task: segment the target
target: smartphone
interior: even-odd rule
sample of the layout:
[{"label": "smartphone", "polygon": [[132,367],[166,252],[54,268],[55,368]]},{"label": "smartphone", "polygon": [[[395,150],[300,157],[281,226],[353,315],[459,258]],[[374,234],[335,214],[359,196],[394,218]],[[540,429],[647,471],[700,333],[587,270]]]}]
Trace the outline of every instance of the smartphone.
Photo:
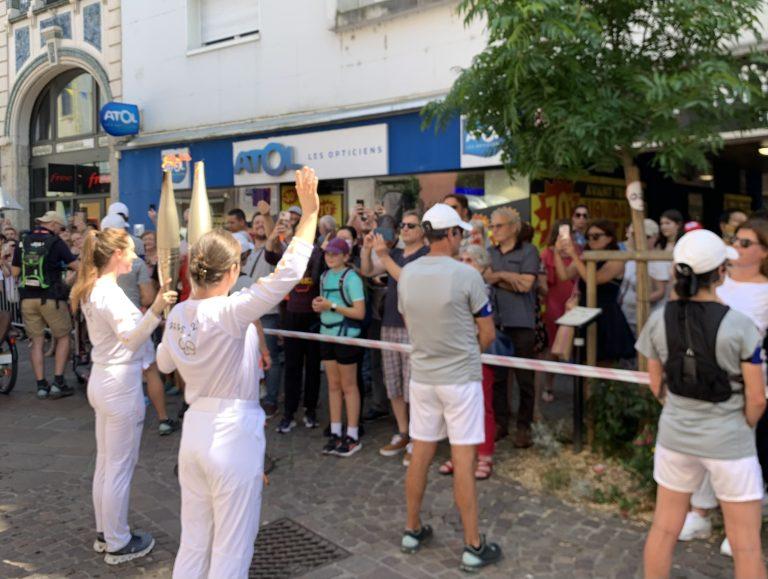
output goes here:
[{"label": "smartphone", "polygon": [[156,211],[156,205],[154,204],[150,204],[149,206],[149,210],[152,211]]},{"label": "smartphone", "polygon": [[567,224],[561,224],[559,227],[559,238],[564,239],[569,239],[571,234],[570,230],[570,226]]},{"label": "smartphone", "polygon": [[365,203],[364,199],[357,199],[356,202],[358,210],[360,210],[364,209],[365,205]]},{"label": "smartphone", "polygon": [[386,242],[390,242],[394,241],[395,237],[393,229],[385,227],[378,227],[373,231],[377,234],[381,235]]}]

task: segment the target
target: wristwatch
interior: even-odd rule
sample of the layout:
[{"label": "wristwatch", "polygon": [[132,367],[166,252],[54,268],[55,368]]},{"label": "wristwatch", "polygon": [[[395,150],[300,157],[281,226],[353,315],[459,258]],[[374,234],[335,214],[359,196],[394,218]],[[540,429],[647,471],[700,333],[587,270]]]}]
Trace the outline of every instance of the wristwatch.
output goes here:
[{"label": "wristwatch", "polygon": [[330,308],[332,312],[336,312],[337,310],[337,304],[332,302]]}]

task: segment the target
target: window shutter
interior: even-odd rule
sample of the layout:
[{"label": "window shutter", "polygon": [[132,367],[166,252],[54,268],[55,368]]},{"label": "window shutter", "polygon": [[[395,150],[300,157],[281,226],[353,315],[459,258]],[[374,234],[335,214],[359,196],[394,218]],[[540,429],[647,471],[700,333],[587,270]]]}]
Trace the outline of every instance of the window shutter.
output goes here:
[{"label": "window shutter", "polygon": [[211,44],[258,31],[259,27],[259,0],[200,0],[201,34],[201,40],[203,45]]}]

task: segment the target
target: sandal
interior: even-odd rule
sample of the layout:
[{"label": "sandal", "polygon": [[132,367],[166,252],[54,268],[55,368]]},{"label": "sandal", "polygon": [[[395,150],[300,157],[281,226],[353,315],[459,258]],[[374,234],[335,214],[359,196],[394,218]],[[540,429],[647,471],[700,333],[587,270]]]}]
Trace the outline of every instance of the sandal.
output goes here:
[{"label": "sandal", "polygon": [[492,459],[478,459],[475,474],[475,480],[486,480],[490,478],[492,474],[493,470],[493,463]]},{"label": "sandal", "polygon": [[444,475],[452,475],[454,471],[454,467],[451,460],[448,460],[440,466],[438,470],[439,474]]},{"label": "sandal", "polygon": [[542,393],[542,400],[547,403],[549,403],[553,402],[555,398],[554,393],[551,389],[545,389]]}]

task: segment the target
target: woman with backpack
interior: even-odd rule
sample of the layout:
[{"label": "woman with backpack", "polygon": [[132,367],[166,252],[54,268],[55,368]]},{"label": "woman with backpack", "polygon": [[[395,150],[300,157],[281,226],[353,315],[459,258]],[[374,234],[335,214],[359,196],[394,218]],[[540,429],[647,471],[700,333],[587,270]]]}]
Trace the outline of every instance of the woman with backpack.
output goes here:
[{"label": "woman with backpack", "polygon": [[673,253],[676,280],[675,291],[678,298],[653,314],[638,339],[636,350],[647,357],[652,393],[665,403],[659,422],[654,461],[654,479],[658,484],[656,508],[644,551],[645,577],[665,577],[669,575],[675,544],[683,526],[691,497],[708,474],[723,511],[727,536],[734,552],[735,577],[766,578],[760,534],[763,481],[755,444],[754,429],[766,406],[765,385],[762,368],[762,339],[753,321],[719,302],[716,290],[726,275],[726,260],[735,260],[739,255],[711,231],[697,230],[684,235],[675,246]]},{"label": "woman with backpack", "polygon": [[[362,353],[359,347],[323,342],[321,346],[321,355],[328,383],[330,420],[330,439],[322,450],[323,454],[349,458],[362,448],[359,438],[360,396],[357,384],[357,367]],[[312,302],[313,310],[320,314],[320,333],[331,336],[358,337],[361,333],[361,323],[366,313],[364,289],[362,279],[346,262],[351,249],[344,239],[337,237],[328,243],[325,250],[325,260],[329,269],[321,277],[320,295]],[[347,412],[347,432],[342,436],[342,410],[345,405]]]}]

